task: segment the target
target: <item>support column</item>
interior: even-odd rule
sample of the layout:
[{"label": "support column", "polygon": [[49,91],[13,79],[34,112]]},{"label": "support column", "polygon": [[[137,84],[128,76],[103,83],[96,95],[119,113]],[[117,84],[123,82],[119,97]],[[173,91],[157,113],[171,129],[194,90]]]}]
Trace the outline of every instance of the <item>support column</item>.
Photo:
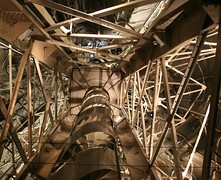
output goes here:
[{"label": "support column", "polygon": [[[173,119],[171,123],[171,137],[173,145],[173,153],[175,165],[175,167],[174,167],[177,178],[177,180],[181,180],[182,179],[181,172],[181,167],[179,163],[180,157],[179,148],[178,150],[177,136],[175,124],[174,119]],[[161,67],[163,76],[164,86],[165,93],[166,97],[167,109],[168,116],[170,115],[171,111],[172,102],[171,102],[169,86],[167,73],[165,63],[165,61],[162,57],[161,62]]]},{"label": "support column", "polygon": [[13,93],[12,100],[11,100],[9,105],[7,117],[5,121],[5,122],[1,135],[0,139],[1,143],[0,148],[0,160],[2,156],[2,155],[7,139],[8,132],[12,122],[14,110],[17,99],[18,94],[20,86],[22,80],[23,74],[27,60],[29,57],[29,50],[25,52],[21,60],[21,62],[18,71],[16,82]]},{"label": "support column", "polygon": [[214,78],[213,84],[212,86],[213,88],[211,96],[211,106],[208,123],[206,141],[204,142],[207,142],[207,146],[205,147],[203,165],[201,180],[208,180],[210,175],[210,169],[211,163],[212,153],[210,149],[214,147],[215,127],[216,129],[217,118],[218,104],[220,91],[221,71],[221,6],[219,6],[219,26],[217,42],[216,57],[215,61]]},{"label": "support column", "polygon": [[[196,45],[195,46],[191,57],[185,72],[180,85],[176,96],[174,100],[173,104],[171,108],[171,113],[166,120],[167,122],[162,132],[159,140],[157,146],[157,148],[154,154],[150,164],[149,171],[152,166],[153,166],[155,162],[158,157],[159,152],[162,145],[164,141],[169,129],[171,126],[171,122],[172,122],[177,110],[178,109],[184,93],[185,91],[190,78],[195,68],[195,66],[201,50],[202,48],[208,32],[203,29],[204,27],[202,27],[202,30],[197,39]],[[208,20],[206,17],[204,26],[208,23]]]},{"label": "support column", "polygon": [[27,106],[28,114],[28,154],[30,158],[32,154],[32,120],[31,116],[32,110],[32,100],[31,95],[32,97],[31,81],[31,68],[30,59],[28,59],[27,62],[27,90],[28,108]]}]

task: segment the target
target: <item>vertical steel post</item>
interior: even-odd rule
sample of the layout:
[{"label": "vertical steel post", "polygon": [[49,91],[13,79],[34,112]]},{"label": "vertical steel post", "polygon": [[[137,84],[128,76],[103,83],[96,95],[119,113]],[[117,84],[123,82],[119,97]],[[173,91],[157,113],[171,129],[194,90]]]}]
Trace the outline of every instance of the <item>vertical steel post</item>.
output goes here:
[{"label": "vertical steel post", "polygon": [[[43,121],[41,127],[39,138],[38,151],[39,152],[42,146],[43,142],[43,135],[46,125],[47,121],[47,117],[50,111],[50,104],[52,93],[53,88],[54,86],[55,78],[55,74],[53,74],[52,80],[50,85],[49,94],[50,95],[46,95],[46,105],[44,114]],[[54,123],[52,120],[52,125],[53,127]]]},{"label": "vertical steel post", "polygon": [[[45,88],[45,85],[43,80],[42,73],[40,67],[39,62],[36,58],[32,58],[34,59],[35,66],[38,74],[38,76],[40,83],[44,99],[45,99],[46,102],[47,100],[47,96]],[[50,106],[49,109],[49,115],[52,125],[53,123],[53,117]]]},{"label": "vertical steel post", "polygon": [[13,87],[12,84],[13,86],[12,77],[12,48],[11,50],[12,46],[10,44],[9,47],[8,57],[9,61],[9,78],[10,92],[10,102],[12,98]]},{"label": "vertical steel post", "polygon": [[[151,66],[151,62],[149,61],[148,65],[146,66],[146,70],[143,82],[143,85],[139,96],[138,103],[136,109],[136,110],[134,108],[133,111],[134,111],[135,110],[133,117],[132,115],[133,120],[132,118],[133,125],[131,126],[133,127],[135,123],[135,119],[137,118],[137,115],[139,111],[141,100],[142,102],[142,98],[144,94],[144,93],[147,83],[147,79],[148,79]],[[136,79],[136,74],[135,72],[134,81],[135,82],[137,81],[135,81]],[[135,92],[133,92],[134,94],[135,97]],[[135,89],[135,85],[136,85],[135,83],[134,87]],[[136,99],[132,100],[135,101],[135,100]]]},{"label": "vertical steel post", "polygon": [[27,111],[28,115],[28,154],[30,158],[32,154],[32,121],[31,117],[32,107],[31,101],[32,103],[31,95],[32,97],[31,81],[31,70],[30,59],[28,59],[27,62],[27,90],[28,108],[27,106],[28,113]]},{"label": "vertical steel post", "polygon": [[[23,161],[23,162],[27,162],[27,158],[21,143],[15,130],[13,126],[13,124],[11,124],[10,129],[10,133],[14,142],[15,142],[17,148]],[[7,118],[7,113],[8,113],[5,105],[2,98],[0,96],[0,110],[1,110],[4,117],[5,118]]]},{"label": "vertical steel post", "polygon": [[[146,128],[144,116],[143,103],[141,103],[139,104],[140,108],[140,110],[141,116],[140,114],[141,118],[142,125],[143,137],[143,144],[145,151],[146,155],[148,155],[147,141]],[[137,75],[138,77],[138,81],[139,93],[142,93],[141,87],[140,76],[138,71]],[[139,97],[142,99],[143,99],[143,96]],[[143,84],[144,82],[143,87],[145,83],[146,84],[144,81]]]},{"label": "vertical steel post", "polygon": [[136,116],[134,115],[136,115],[135,112],[135,107],[136,95],[135,97],[136,93],[136,73],[134,73],[134,81],[133,88],[132,103],[132,119],[131,120],[132,128],[134,128]]},{"label": "vertical steel post", "polygon": [[[204,31],[203,28],[199,36],[198,36],[196,44],[192,53],[192,55],[189,62],[186,70],[183,77],[180,85],[176,96],[174,100],[173,104],[171,108],[171,113],[166,120],[167,122],[161,134],[161,136],[158,142],[157,147],[150,164],[151,166],[149,167],[152,167],[155,162],[157,158],[161,147],[167,134],[177,110],[179,106],[186,88],[190,78],[195,68],[196,63],[203,45],[208,33],[208,31]],[[205,19],[205,23],[207,23],[207,19]]]},{"label": "vertical steel post", "polygon": [[54,69],[55,77],[55,112],[54,113],[55,117],[54,115],[55,119],[55,122],[58,123],[58,116],[57,118],[58,114],[58,75],[57,68]]},{"label": "vertical steel post", "polygon": [[153,142],[155,128],[156,112],[159,95],[158,92],[159,85],[158,87],[159,79],[159,61],[158,59],[156,63],[155,74],[154,89],[154,93],[153,106],[152,108],[153,112],[153,116],[151,124],[150,142],[150,152],[149,157],[151,160],[153,153],[153,148],[154,140]]},{"label": "vertical steel post", "polygon": [[209,148],[213,148],[214,144],[215,129],[217,121],[217,114],[219,97],[220,91],[221,71],[221,6],[219,6],[219,25],[217,42],[217,46],[215,62],[214,77],[213,84],[213,88],[211,96],[211,106],[208,123],[206,140],[207,144],[207,146],[205,146],[204,156],[203,163],[203,167],[201,179],[204,180],[208,180],[210,175],[210,169],[211,163],[212,153]]},{"label": "vertical steel post", "polygon": [[[171,123],[171,131],[172,135],[171,135],[173,146],[173,151],[175,166],[175,171],[177,178],[177,180],[181,180],[182,179],[181,172],[181,167],[179,163],[180,156],[178,148],[177,137],[177,135],[175,125],[174,118]],[[168,115],[170,115],[171,111],[172,102],[171,101],[170,95],[169,84],[168,79],[167,72],[165,64],[165,61],[162,57],[161,62],[161,67],[163,75],[164,86],[165,96],[166,94],[167,111]]]},{"label": "vertical steel post", "polygon": [[7,137],[10,126],[12,122],[14,110],[17,99],[18,94],[19,90],[23,75],[25,67],[26,62],[29,57],[29,50],[25,52],[21,60],[17,75],[17,77],[13,93],[12,100],[10,102],[8,110],[7,118],[6,118],[4,126],[1,134],[0,141],[2,142],[0,148],[0,158],[1,160],[2,154],[5,146],[6,140],[7,142]]},{"label": "vertical steel post", "polygon": [[60,74],[59,72],[59,78],[61,83],[61,87],[63,92],[64,98],[63,106],[62,107],[61,114],[59,118],[62,119],[63,119],[65,113],[65,109],[68,109],[67,104],[68,103],[67,99],[68,95],[67,96],[66,90],[64,86],[64,82],[62,76],[61,72]]}]

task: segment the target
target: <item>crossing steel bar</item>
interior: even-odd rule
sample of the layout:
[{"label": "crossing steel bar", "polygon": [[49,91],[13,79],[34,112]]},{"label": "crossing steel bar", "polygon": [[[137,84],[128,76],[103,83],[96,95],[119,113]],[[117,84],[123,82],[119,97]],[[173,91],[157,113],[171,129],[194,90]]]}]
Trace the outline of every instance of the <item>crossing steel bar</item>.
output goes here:
[{"label": "crossing steel bar", "polygon": [[25,1],[33,3],[43,6],[59,11],[69,15],[78,17],[85,20],[102,26],[116,30],[120,31],[121,32],[130,34],[139,38],[143,38],[142,34],[139,33],[135,31],[128,29],[127,29],[124,27],[111,22],[105,20],[98,17],[92,16],[88,14],[77,10],[61,4],[53,2],[54,1],[44,0],[27,0]]},{"label": "crossing steel bar", "polygon": [[29,57],[29,52],[31,49],[30,47],[24,54],[21,60],[17,75],[17,77],[13,93],[12,100],[10,102],[8,110],[7,118],[6,118],[4,126],[1,134],[0,141],[1,142],[0,149],[0,160],[2,156],[2,155],[7,139],[8,132],[10,128],[12,122],[14,110],[18,95],[19,90],[23,75],[25,67],[27,60]]},{"label": "crossing steel bar", "polygon": [[[12,123],[9,130],[13,140],[14,141],[19,152],[23,161],[23,162],[27,162],[27,157],[25,153],[21,143],[18,137],[16,130],[15,131],[14,127]],[[4,117],[7,118],[7,113],[8,113],[2,98],[0,96],[0,108]]]},{"label": "crossing steel bar", "polygon": [[[38,76],[40,83],[44,99],[45,99],[46,102],[47,100],[47,96],[45,86],[43,79],[42,73],[40,67],[39,62],[36,58],[32,58],[34,59],[34,63],[38,74]],[[53,125],[54,121],[53,123],[53,117],[50,107],[49,108],[49,114],[50,120]]]},{"label": "crossing steel bar", "polygon": [[[183,96],[183,94],[185,90],[191,76],[193,72],[199,56],[201,50],[203,46],[205,40],[207,36],[208,31],[206,31],[202,30],[199,35],[197,39],[197,42],[193,50],[193,51],[192,55],[185,72],[180,85],[176,96],[172,106],[171,109],[171,113],[166,120],[167,122],[162,132],[159,140],[157,146],[157,148],[151,160],[150,167],[148,168],[151,168],[154,164],[157,158],[161,147],[168,132],[169,128],[179,106]],[[207,23],[207,19],[206,17],[205,23]]]},{"label": "crossing steel bar", "polygon": [[[143,145],[145,150],[146,156],[148,153],[147,139],[146,126],[144,116],[144,112],[143,103],[140,103],[140,112],[142,125],[143,137]],[[140,93],[142,92],[141,87],[140,75],[139,72],[137,72],[138,82],[139,93]],[[143,99],[143,96],[140,98]]]},{"label": "crossing steel bar", "polygon": [[153,113],[153,117],[151,123],[151,127],[150,140],[149,157],[151,160],[153,153],[154,139],[153,141],[155,128],[156,115],[157,111],[156,111],[158,104],[158,100],[159,96],[158,91],[159,85],[158,87],[159,81],[159,68],[160,63],[159,58],[156,62],[155,74],[154,91],[153,105],[152,109]]},{"label": "crossing steel bar", "polygon": [[31,95],[32,97],[31,81],[31,63],[29,58],[27,61],[27,97],[28,105],[27,109],[28,121],[28,154],[30,158],[32,154],[32,120],[31,116],[32,110],[32,100]]},{"label": "crossing steel bar", "polygon": [[[138,112],[140,107],[140,104],[142,100],[142,98],[144,94],[145,89],[147,84],[147,79],[148,79],[151,67],[151,61],[149,61],[146,67],[146,70],[143,82],[143,85],[140,93],[138,102],[137,107],[135,111],[134,116],[132,116],[133,120],[132,118],[133,125],[132,123],[132,127],[134,126],[135,120],[137,117]],[[136,79],[135,77],[134,79]],[[136,73],[135,74],[136,76]],[[134,94],[135,96],[135,93]]]},{"label": "crossing steel bar", "polygon": [[[94,16],[100,17],[104,17],[109,15],[114,14],[118,12],[123,11],[127,9],[131,9],[136,8],[136,7],[158,2],[161,0],[147,0],[149,1],[143,0],[136,0],[132,1],[120,4],[115,6],[109,7],[105,9],[99,10],[95,12],[90,13],[89,15]],[[78,18],[74,18],[64,21],[58,23],[50,26],[50,27],[45,28],[46,31],[50,31],[60,27],[60,26],[64,26],[69,24],[72,23],[77,24],[85,21],[84,19]]]},{"label": "crossing steel bar", "polygon": [[206,142],[207,142],[207,146],[205,147],[203,163],[203,169],[201,177],[202,180],[206,180],[210,178],[210,167],[211,163],[212,153],[210,149],[213,148],[214,144],[214,140],[216,124],[218,119],[217,114],[218,108],[218,104],[220,92],[221,69],[221,6],[219,6],[219,25],[217,41],[216,59],[215,63],[213,87],[213,91],[211,95],[211,106],[208,123],[207,133]]},{"label": "crossing steel bar", "polygon": [[[182,179],[180,165],[179,161],[180,157],[178,146],[177,140],[177,136],[176,131],[174,119],[173,119],[171,123],[171,131],[172,135],[171,135],[173,146],[173,151],[175,166],[175,172],[177,176],[177,180],[181,180]],[[166,97],[167,111],[168,115],[170,115],[171,111],[172,102],[171,102],[169,86],[167,72],[165,64],[165,62],[164,58],[161,58],[161,67],[163,75],[164,87]]]}]

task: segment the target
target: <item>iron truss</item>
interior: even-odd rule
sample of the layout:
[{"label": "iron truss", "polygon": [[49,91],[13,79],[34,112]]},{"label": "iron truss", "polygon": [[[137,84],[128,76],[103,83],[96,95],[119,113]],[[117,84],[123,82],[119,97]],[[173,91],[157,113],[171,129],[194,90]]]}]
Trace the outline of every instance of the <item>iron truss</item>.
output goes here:
[{"label": "iron truss", "polygon": [[[166,1],[153,0],[115,1],[107,5],[105,1],[88,6],[87,1],[67,1],[31,0],[23,1],[9,0],[16,10],[1,11],[0,48],[0,77],[1,138],[0,147],[0,179],[54,179],[74,178],[85,179],[166,179],[220,179],[220,173],[220,99],[220,26],[220,4],[201,1]],[[71,171],[72,165],[76,168],[69,174],[65,172]]]}]

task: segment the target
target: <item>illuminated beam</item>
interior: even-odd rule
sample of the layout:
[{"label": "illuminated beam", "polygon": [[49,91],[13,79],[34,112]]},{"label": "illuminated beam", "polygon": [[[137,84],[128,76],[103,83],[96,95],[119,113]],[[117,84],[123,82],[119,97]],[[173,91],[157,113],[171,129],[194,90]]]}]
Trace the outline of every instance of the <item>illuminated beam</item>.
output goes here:
[{"label": "illuminated beam", "polygon": [[69,15],[78,17],[85,20],[102,26],[115,30],[125,33],[127,33],[139,38],[143,38],[143,35],[135,31],[128,29],[124,27],[111,22],[105,20],[98,17],[93,16],[83,12],[77,10],[64,5],[47,0],[27,0],[25,1],[29,2],[50,8],[61,12]]},{"label": "illuminated beam", "polygon": [[13,89],[12,84],[13,86],[12,75],[12,47],[10,44],[9,46],[8,58],[9,62],[9,80],[10,84],[9,82],[10,86],[10,102],[12,99],[12,93]]},{"label": "illuminated beam", "polygon": [[214,145],[214,141],[216,129],[218,123],[219,117],[217,112],[218,112],[220,105],[219,106],[220,95],[220,91],[221,71],[221,6],[218,6],[219,12],[219,27],[218,31],[216,55],[214,67],[213,79],[211,97],[211,106],[209,118],[208,123],[206,141],[204,141],[208,144],[205,146],[203,164],[201,179],[209,179],[210,177],[210,169],[212,157],[211,147],[212,149]]},{"label": "illuminated beam", "polygon": [[17,75],[17,77],[13,92],[12,98],[9,105],[8,109],[7,118],[5,120],[4,126],[1,133],[0,142],[1,142],[0,149],[0,159],[1,159],[4,148],[7,141],[7,137],[10,126],[11,126],[14,112],[15,106],[17,99],[19,90],[23,75],[25,67],[27,60],[29,57],[29,52],[31,48],[25,52],[21,60]]},{"label": "illuminated beam", "polygon": [[109,59],[124,60],[124,58],[119,56],[104,52],[99,51],[96,49],[89,48],[78,46],[74,44],[69,43],[65,43],[60,41],[52,40],[54,41],[46,40],[45,42],[50,44],[54,44],[65,47],[72,49],[79,50],[77,51],[82,51],[90,53],[94,53],[97,57],[104,59],[108,59],[109,57]]},{"label": "illuminated beam", "polygon": [[[112,44],[99,47],[96,47],[90,48],[86,46],[78,46],[76,44],[76,46],[81,48],[82,47],[82,51],[85,51],[85,49],[95,51],[98,53],[98,52],[102,54],[103,53],[105,53],[101,51],[103,50],[107,50],[119,48],[123,47],[128,46],[134,45],[134,42],[128,42],[126,43]],[[74,53],[76,54],[83,53],[79,50],[76,52]],[[113,55],[111,54],[110,54],[108,55]]]},{"label": "illuminated beam", "polygon": [[30,158],[32,155],[32,120],[31,116],[32,112],[32,95],[31,78],[31,63],[29,58],[27,61],[27,97],[28,105],[27,109],[28,123],[28,154]]},{"label": "illuminated beam", "polygon": [[[114,6],[104,9],[91,13],[88,15],[99,17],[104,17],[110,15],[118,13],[116,12],[124,11],[128,9],[131,9],[142,6],[149,4],[160,2],[160,0],[134,0],[136,1],[132,1],[124,3]],[[78,18],[74,18],[64,21],[58,23],[50,26],[51,27],[45,28],[46,31],[50,31],[56,29],[61,27],[59,26],[64,26],[70,24],[71,22],[75,24],[81,23],[85,21],[85,20]]]},{"label": "illuminated beam", "polygon": [[[88,38],[104,39],[117,39],[121,40],[125,39],[132,40],[136,40],[137,38],[133,36],[120,35],[104,34],[86,34],[73,33],[67,37],[72,37]],[[62,34],[57,33],[50,35],[53,37],[66,37],[68,36],[66,34]]]},{"label": "illuminated beam", "polygon": [[[162,145],[168,132],[169,128],[171,125],[171,123],[173,120],[177,110],[178,109],[180,104],[185,90],[192,74],[195,68],[196,63],[205,40],[207,36],[208,31],[204,31],[202,30],[199,35],[197,39],[197,43],[196,43],[190,60],[183,77],[176,96],[174,100],[173,104],[171,108],[171,112],[166,121],[168,121],[167,122],[164,127],[159,140],[158,139],[157,147],[150,164],[149,171],[154,164],[158,156],[160,149],[160,148]],[[204,21],[206,24],[208,19],[207,18]]]},{"label": "illuminated beam", "polygon": [[[36,8],[42,15],[47,22],[51,25],[55,24],[55,22],[51,16],[45,8],[39,5],[35,4],[34,5]],[[60,36],[60,39],[65,42],[68,43],[70,43],[70,40],[64,36]],[[55,32],[57,33],[61,33],[63,32],[59,29],[56,29]]]},{"label": "illuminated beam", "polygon": [[[189,43],[192,38],[198,36],[201,30],[202,25],[207,14],[202,8],[198,8],[198,4],[195,4],[194,1],[190,1],[190,3],[194,3],[192,7],[196,7],[196,11],[192,12],[191,8],[187,8],[181,13],[184,15],[192,13],[192,16],[182,19],[182,23],[177,23],[181,19],[178,19],[172,23],[165,29],[161,32],[157,33],[161,39],[166,45],[162,47],[158,46],[153,46],[153,39],[149,41],[148,40],[144,43],[140,42],[134,48],[135,50],[131,53],[124,57],[130,61],[125,61],[121,63],[121,67],[125,72],[126,76],[136,71],[145,65],[150,60],[155,60],[173,52],[177,49]],[[209,30],[214,28],[215,26],[210,18],[208,24],[204,28],[204,30]],[[193,24],[198,24],[198,26],[193,26]]]},{"label": "illuminated beam", "polygon": [[154,138],[155,126],[157,115],[156,116],[158,103],[159,95],[159,91],[160,89],[159,85],[161,84],[159,76],[160,75],[159,66],[160,68],[160,63],[159,58],[156,63],[155,71],[155,75],[154,90],[153,107],[152,109],[153,113],[153,117],[151,123],[151,129],[150,138],[150,142],[149,157],[151,161],[151,159],[153,154],[154,144]]},{"label": "illuminated beam", "polygon": [[[145,119],[144,115],[145,117],[143,103],[140,103],[140,109],[141,121],[142,125],[143,137],[143,145],[146,155],[147,156],[148,156],[148,152],[147,139],[146,126]],[[137,71],[137,77],[138,85],[139,93],[143,92],[142,91],[141,84],[141,80],[139,71]],[[143,99],[143,96],[140,98]],[[145,82],[144,83],[145,85]]]},{"label": "illuminated beam", "polygon": [[[178,150],[177,134],[175,126],[174,118],[171,123],[171,137],[173,145],[172,150],[173,148],[173,153],[175,165],[175,171],[177,178],[177,180],[181,180],[182,179],[181,172],[181,167],[179,162],[180,158],[179,149]],[[167,69],[166,71],[165,61],[162,57],[161,59],[161,66],[163,77],[164,85],[164,89],[166,97],[167,110],[168,116],[170,115],[171,111],[172,104],[170,96],[170,92],[168,80]]]},{"label": "illuminated beam", "polygon": [[[39,138],[37,150],[38,153],[40,153],[41,148],[43,144],[42,142],[44,142],[44,138],[43,137],[47,122],[47,117],[50,112],[51,111],[50,106],[52,94],[53,89],[54,91],[54,86],[56,77],[56,73],[58,73],[54,71],[49,90],[49,94],[47,95],[45,101],[46,99],[46,106],[45,108],[43,120],[41,126]],[[54,122],[51,118],[52,127],[54,126]]]},{"label": "illuminated beam", "polygon": [[[15,0],[8,0],[10,1],[21,11],[25,14],[24,15],[28,17],[29,19],[36,27],[46,38],[52,40],[51,36],[42,28],[42,24],[40,24],[40,22],[35,18],[37,17],[34,17],[32,12],[28,9],[20,4]],[[63,53],[63,55],[69,59],[70,61],[71,59],[68,55],[60,46],[56,45],[55,45],[59,51]],[[79,65],[75,64],[76,67],[79,67],[77,66]]]},{"label": "illuminated beam", "polygon": [[[47,100],[48,98],[46,92],[45,85],[43,79],[42,73],[40,67],[39,62],[36,58],[32,58],[34,59],[34,63],[38,74],[38,76],[40,83],[44,99],[45,99],[46,103],[47,106]],[[50,120],[52,124],[53,126],[54,124],[52,112],[49,106],[49,114]]]},{"label": "illuminated beam", "polygon": [[97,47],[97,49],[102,50],[106,50],[119,48],[127,46],[130,46],[134,44],[134,42],[130,42],[126,43],[122,43],[116,44],[112,44],[100,47]]},{"label": "illuminated beam", "polygon": [[[19,153],[20,153],[21,157],[21,159],[24,161],[22,162],[27,162],[27,157],[25,153],[21,143],[18,137],[16,130],[14,128],[13,124],[11,124],[10,129],[10,133],[14,142],[15,142],[17,148]],[[6,120],[7,117],[7,112],[8,114],[6,107],[2,98],[0,96],[0,110],[1,110],[3,115]]]},{"label": "illuminated beam", "polygon": [[[184,76],[184,73],[177,69],[173,67],[167,63],[166,62],[166,67],[167,67],[179,74],[183,76]],[[207,87],[203,84],[192,78],[189,79],[194,82],[195,83],[197,83],[195,84],[201,86],[201,87],[204,91],[206,88]]]},{"label": "illuminated beam", "polygon": [[[182,173],[183,178],[185,178],[187,175],[189,168],[192,163],[193,158],[195,154],[196,150],[197,147],[201,138],[201,136],[205,127],[209,114],[210,110],[210,105],[209,103],[204,119],[198,135],[196,141],[194,145],[193,150],[190,156],[189,160],[185,169]],[[210,169],[210,167],[206,167],[209,169]]]},{"label": "illuminated beam", "polygon": [[[140,105],[142,101],[142,98],[144,94],[147,83],[147,79],[148,79],[151,67],[151,62],[149,62],[146,68],[145,76],[144,77],[143,84],[140,94],[136,110],[134,112],[134,108],[133,110],[134,114],[132,117],[133,118],[132,121],[132,127],[134,127],[135,121],[135,120],[137,117],[138,113],[140,109]],[[135,82],[136,77],[135,79],[136,75],[134,78],[134,83],[136,86],[136,80]],[[136,100],[134,96],[133,100],[135,104],[135,102]],[[135,97],[135,92],[133,93],[134,95]],[[135,106],[134,104],[133,106]]]}]

